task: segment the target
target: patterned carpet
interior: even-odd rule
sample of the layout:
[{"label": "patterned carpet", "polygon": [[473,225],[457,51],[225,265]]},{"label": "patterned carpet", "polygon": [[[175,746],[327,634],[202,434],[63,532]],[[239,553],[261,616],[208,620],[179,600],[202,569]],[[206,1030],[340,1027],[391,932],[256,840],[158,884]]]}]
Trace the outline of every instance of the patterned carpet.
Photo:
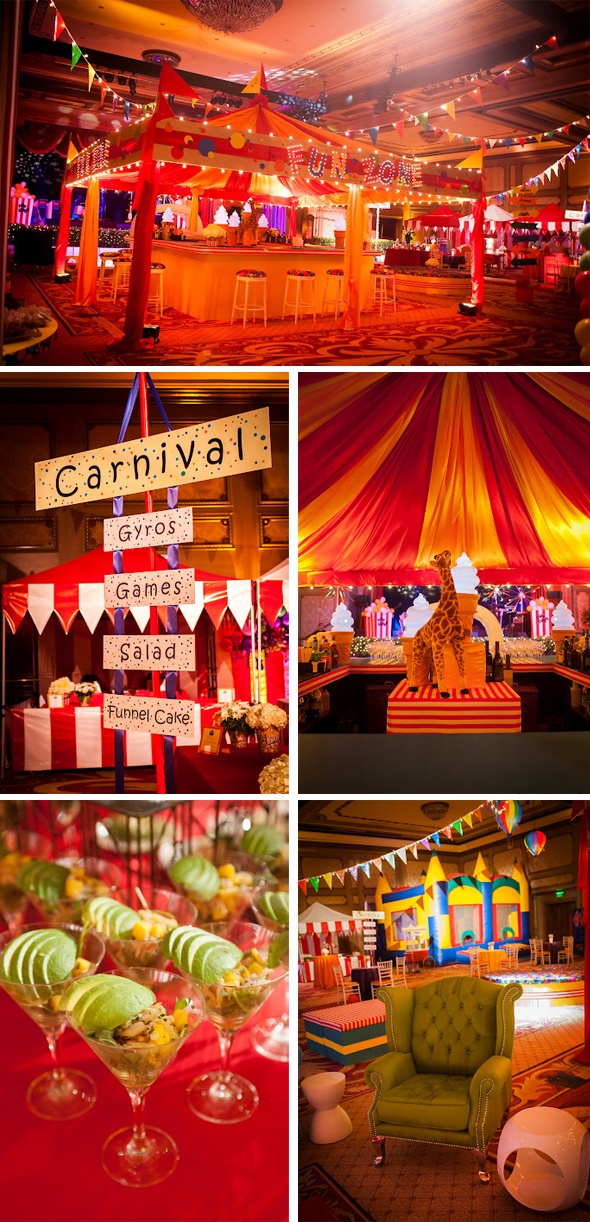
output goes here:
[{"label": "patterned carpet", "polygon": [[[115,793],[115,781],[113,769],[87,770],[80,769],[73,771],[30,773],[7,773],[0,783],[0,793],[10,793],[91,794]],[[155,767],[150,767],[125,769],[125,784],[127,793],[153,793],[157,792]]]},{"label": "patterned carpet", "polygon": [[[299,1042],[305,1058],[300,1068],[300,1077],[323,1071],[343,1071],[347,1078],[342,1102],[354,1125],[352,1136],[335,1145],[320,1147],[310,1144],[307,1135],[311,1110],[300,1091],[301,1140],[300,1164],[305,1194],[317,1180],[313,1174],[308,1182],[306,1174],[315,1164],[320,1166],[374,1222],[389,1222],[393,1201],[399,1218],[412,1218],[414,1222],[488,1222],[539,1222],[548,1215],[520,1207],[503,1187],[494,1169],[489,1186],[480,1184],[474,1159],[469,1152],[424,1146],[416,1143],[389,1143],[384,1168],[372,1168],[367,1121],[369,1093],[364,1082],[364,1064],[343,1067],[306,1049],[305,1038],[301,1025]],[[545,1015],[518,1020],[513,1059],[513,1094],[511,1114],[522,1109],[543,1105],[564,1108],[590,1128],[590,1067],[580,1065],[573,1058],[582,1041],[583,1021],[582,1006],[554,1010],[551,1023]],[[314,990],[312,986],[299,986],[299,1012],[336,1004],[335,990]],[[583,1222],[590,1214],[590,1187],[582,1204],[557,1216],[570,1222]],[[337,1219],[347,1222],[349,1215],[335,1203],[328,1190],[325,1195],[316,1185],[317,1194],[331,1207]],[[499,1132],[490,1145],[490,1159],[494,1163]],[[429,980],[444,969],[436,969],[429,974]],[[425,983],[418,975],[415,986]]]},{"label": "patterned carpet", "polygon": [[273,319],[265,330],[261,324],[249,324],[245,331],[239,324],[200,323],[169,308],[160,320],[160,342],[145,341],[135,350],[120,351],[116,345],[122,334],[124,304],[101,299],[97,310],[74,307],[74,285],[55,285],[47,269],[20,279],[28,282],[26,295],[47,302],[60,323],[58,341],[43,358],[50,363],[109,365],[250,365],[303,366],[341,364],[434,366],[521,365],[579,364],[579,350],[572,332],[578,319],[578,299],[537,289],[533,304],[517,303],[512,284],[487,280],[485,312],[481,319],[465,318],[458,313],[458,304],[466,297],[466,285],[461,281],[397,275],[398,314],[363,314],[361,329],[344,332],[331,316],[294,324]]}]

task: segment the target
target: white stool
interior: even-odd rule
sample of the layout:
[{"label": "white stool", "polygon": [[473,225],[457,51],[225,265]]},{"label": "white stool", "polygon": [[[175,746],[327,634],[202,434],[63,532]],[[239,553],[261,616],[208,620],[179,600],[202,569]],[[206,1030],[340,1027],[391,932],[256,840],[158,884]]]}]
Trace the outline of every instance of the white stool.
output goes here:
[{"label": "white stool", "polygon": [[[549,1107],[536,1107],[521,1111],[509,1119],[502,1132],[497,1149],[497,1167],[500,1178],[508,1192],[522,1205],[544,1213],[571,1208],[582,1199],[587,1185],[590,1162],[590,1134],[580,1122],[565,1110]],[[510,1178],[505,1177],[505,1164],[507,1157],[516,1152],[517,1158]]]},{"label": "white stool", "polygon": [[150,271],[150,278],[147,305],[147,310],[154,308],[157,316],[161,316],[164,311],[163,284],[164,272],[164,268],[152,267]]},{"label": "white stool", "polygon": [[[372,287],[371,308],[379,308],[380,317],[383,315],[383,306],[393,305],[394,313],[397,314],[395,279],[395,273],[389,269],[385,271],[379,270],[372,270],[370,274],[372,278]],[[388,294],[388,285],[391,290]]]},{"label": "white stool", "polygon": [[309,1138],[315,1144],[330,1144],[340,1141],[352,1132],[353,1126],[349,1116],[339,1104],[344,1091],[345,1074],[337,1072],[325,1072],[308,1076],[301,1080],[301,1088],[308,1102],[316,1110],[311,1123]]},{"label": "white stool", "polygon": [[340,308],[340,302],[343,295],[343,282],[344,272],[340,269],[327,269],[321,311],[324,315],[326,304],[329,298],[329,289],[331,284],[335,284],[334,317],[337,318]]},{"label": "white stool", "polygon": [[[267,326],[266,297],[266,287],[267,281],[265,273],[254,273],[247,271],[236,273],[236,279],[230,324],[233,324],[235,314],[241,311],[243,315],[243,325],[245,329],[248,313],[252,314],[254,322],[256,313],[262,313],[265,327]],[[262,289],[262,303],[258,305],[249,304],[249,297],[250,287],[253,292],[256,285]],[[241,284],[244,286],[243,301],[239,301]]]},{"label": "white stool", "polygon": [[112,301],[115,303],[119,292],[128,290],[131,267],[131,260],[127,261],[119,261],[115,262],[115,267],[114,274],[112,278]]},{"label": "white stool", "polygon": [[[286,274],[286,281],[282,317],[284,321],[286,308],[294,309],[294,321],[297,325],[299,311],[306,311],[313,314],[314,323],[316,316],[315,273],[303,274],[297,271],[291,271]],[[295,284],[295,301],[289,300],[289,284]]]}]

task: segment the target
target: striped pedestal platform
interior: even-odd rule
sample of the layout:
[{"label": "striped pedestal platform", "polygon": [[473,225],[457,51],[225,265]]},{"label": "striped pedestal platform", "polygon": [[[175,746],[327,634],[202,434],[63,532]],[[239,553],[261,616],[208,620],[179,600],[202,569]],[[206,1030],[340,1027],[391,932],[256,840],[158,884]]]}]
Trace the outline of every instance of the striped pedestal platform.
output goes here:
[{"label": "striped pedestal platform", "polygon": [[310,1011],[302,1016],[309,1049],[343,1065],[371,1060],[388,1051],[385,1029],[385,1010],[383,1004],[375,1000]]},{"label": "striped pedestal platform", "polygon": [[483,687],[471,689],[468,694],[463,696],[456,690],[452,690],[448,699],[443,699],[437,688],[423,687],[414,692],[409,691],[408,680],[404,679],[391,693],[388,700],[387,721],[387,734],[441,733],[519,733],[521,729],[521,699],[511,686],[503,682],[487,684]]}]

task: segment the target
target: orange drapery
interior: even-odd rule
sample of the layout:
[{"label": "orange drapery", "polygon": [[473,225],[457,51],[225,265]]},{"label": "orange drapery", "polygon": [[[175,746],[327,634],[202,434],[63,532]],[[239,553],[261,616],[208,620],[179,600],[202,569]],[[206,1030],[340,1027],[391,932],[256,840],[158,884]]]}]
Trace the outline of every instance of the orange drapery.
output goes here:
[{"label": "orange drapery", "polygon": [[345,244],[344,271],[344,307],[341,326],[346,329],[358,328],[360,324],[360,313],[361,309],[360,294],[361,269],[365,222],[362,189],[357,185],[350,185],[347,212],[347,222]]},{"label": "orange drapery", "polygon": [[75,304],[87,306],[95,304],[97,293],[98,228],[99,212],[99,181],[97,177],[92,177],[89,182],[87,190],[85,208],[80,243],[80,251],[75,300]]}]

